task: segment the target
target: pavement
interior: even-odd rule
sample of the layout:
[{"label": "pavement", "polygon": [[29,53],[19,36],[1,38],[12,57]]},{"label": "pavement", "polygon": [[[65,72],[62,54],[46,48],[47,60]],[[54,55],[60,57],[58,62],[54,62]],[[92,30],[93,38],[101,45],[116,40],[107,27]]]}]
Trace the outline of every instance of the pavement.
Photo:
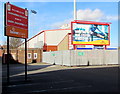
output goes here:
[{"label": "pavement", "polygon": [[25,78],[24,73],[24,64],[10,64],[10,83],[11,84],[7,85],[6,70],[6,65],[3,65],[2,74],[2,79],[3,85],[2,94],[32,94],[51,93],[78,93],[85,92],[83,93],[95,92],[93,93],[100,92],[108,92],[113,93],[119,92],[119,66],[117,65],[113,65],[95,66],[88,66],[70,67],[57,65],[53,65],[45,63],[30,63],[32,64],[28,64],[28,80],[26,81],[23,79]]}]

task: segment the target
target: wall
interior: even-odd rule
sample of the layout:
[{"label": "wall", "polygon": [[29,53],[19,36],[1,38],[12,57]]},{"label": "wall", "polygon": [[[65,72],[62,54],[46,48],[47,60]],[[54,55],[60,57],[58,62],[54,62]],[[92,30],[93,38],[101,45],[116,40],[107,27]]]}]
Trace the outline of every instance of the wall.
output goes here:
[{"label": "wall", "polygon": [[53,63],[60,65],[73,66],[88,65],[101,65],[114,64],[118,64],[118,50],[67,50],[63,51],[59,51],[47,52],[43,52],[43,62],[49,63],[51,64],[55,64]]},{"label": "wall", "polygon": [[48,47],[46,48],[48,52],[49,51],[57,51],[57,46],[49,46],[51,45],[45,47]]},{"label": "wall", "polygon": [[[43,48],[44,38],[44,32],[42,31],[36,35],[28,40],[27,43],[27,47],[30,48]],[[23,42],[23,44],[18,47],[20,48],[25,48],[25,44]]]},{"label": "wall", "polygon": [[[63,43],[63,41],[62,40],[65,38],[65,36],[69,33],[71,33],[71,30],[70,29],[44,30],[44,31],[42,31],[36,35],[38,34],[31,38],[27,41],[27,46],[28,48],[43,48],[44,50],[49,51],[51,50],[51,51],[57,51],[58,50],[58,47],[57,46],[58,46],[58,44],[62,41],[62,44],[65,44],[66,46],[62,46],[62,45],[60,45],[59,49],[62,49],[63,48],[64,50],[68,50],[68,47],[67,46],[68,46],[68,42],[67,45],[65,43],[69,41],[66,41],[66,42],[64,41],[65,43]],[[24,43],[21,46],[19,46],[19,48],[23,48],[26,47],[24,45],[26,45]],[[48,46],[46,47],[44,44],[46,44]],[[66,39],[65,39],[66,40]],[[44,47],[44,48],[43,47]],[[52,48],[53,47],[53,48]]]},{"label": "wall", "polygon": [[64,39],[60,42],[58,46],[58,50],[68,50],[68,44],[69,40],[68,39],[68,35],[66,35]]},{"label": "wall", "polygon": [[0,56],[2,56],[3,51],[4,50],[0,49]]},{"label": "wall", "polygon": [[45,31],[46,35],[45,33],[46,39],[45,37],[46,41],[45,43],[48,45],[58,45],[63,39],[67,34],[71,32],[71,30],[55,30],[57,31],[53,30],[54,31]]},{"label": "wall", "polygon": [[42,48],[42,46],[44,42],[44,32],[39,35],[33,38],[28,41],[28,48]]},{"label": "wall", "polygon": [[[27,49],[27,63],[37,62],[35,63],[40,62],[42,61],[42,51],[43,53],[42,49],[36,49],[38,48],[34,49]],[[25,50],[23,49],[17,49],[13,50],[15,49],[10,49],[11,58],[17,62],[22,63],[24,64],[25,62]],[[7,51],[8,50],[3,50],[3,63],[4,63],[8,62],[6,61],[7,59],[5,55],[6,55]],[[30,59],[28,55],[28,54],[31,54]],[[36,59],[34,55],[34,54],[36,54]],[[12,61],[12,63],[13,63],[13,62]]]}]

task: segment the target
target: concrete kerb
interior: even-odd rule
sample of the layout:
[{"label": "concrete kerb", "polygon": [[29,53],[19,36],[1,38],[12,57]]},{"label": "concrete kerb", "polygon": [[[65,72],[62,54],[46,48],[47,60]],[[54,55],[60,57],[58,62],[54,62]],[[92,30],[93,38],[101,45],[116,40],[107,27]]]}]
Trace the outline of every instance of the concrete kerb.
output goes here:
[{"label": "concrete kerb", "polygon": [[[106,65],[108,66],[104,65],[100,66],[101,65],[93,66],[74,66],[72,67],[68,66],[56,65],[45,63],[33,63],[31,64],[27,64],[31,66],[34,65],[32,66],[37,65],[35,66],[40,65],[44,65],[42,66],[46,65],[50,65],[50,66],[43,68],[37,69],[39,70],[34,70],[28,71],[28,75],[31,74],[42,73],[46,72],[57,71],[71,69],[85,69],[98,68],[102,68],[115,67],[119,67],[119,65]],[[11,77],[20,76],[24,75],[24,71],[23,73],[16,74],[14,75],[9,76]]]},{"label": "concrete kerb", "polygon": [[39,62],[41,63],[33,63],[28,65],[53,65],[48,67],[47,68],[51,67],[65,69],[69,69],[82,68],[100,68],[113,67],[120,67],[120,65],[114,65],[116,64],[112,65],[114,64],[102,65],[93,65],[87,66],[85,65],[73,66],[60,65],[56,65],[50,64],[43,62]]}]

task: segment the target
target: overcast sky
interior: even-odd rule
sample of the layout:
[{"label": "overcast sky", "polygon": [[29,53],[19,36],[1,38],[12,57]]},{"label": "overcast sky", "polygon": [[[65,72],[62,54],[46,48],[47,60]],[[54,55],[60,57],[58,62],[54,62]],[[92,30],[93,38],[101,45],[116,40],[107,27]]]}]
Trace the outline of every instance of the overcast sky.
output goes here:
[{"label": "overcast sky", "polygon": [[[10,3],[23,8],[27,8],[29,11],[29,38],[30,38],[41,31],[41,30],[58,29],[59,29],[60,26],[67,23],[68,25],[73,19],[73,2],[48,2],[46,1],[55,1],[53,0],[45,0],[46,2],[36,2],[34,1],[39,1],[37,0],[32,1],[34,0],[28,0],[31,1],[32,2],[10,2]],[[118,43],[118,3],[117,1],[119,0],[112,0],[117,2],[92,2],[96,0],[85,0],[88,1],[93,1],[91,2],[77,2],[77,19],[80,20],[96,21],[101,22],[111,22],[111,47],[117,47]],[[4,2],[0,2],[0,18],[3,18],[1,19],[0,20],[0,44],[3,44],[6,39],[5,35],[4,37],[3,14],[4,13],[3,10],[5,9],[3,9],[5,0],[4,1]],[[30,12],[30,10],[34,10],[38,13],[36,14],[34,14]],[[8,0],[11,1],[17,1],[15,0]],[[106,0],[109,1],[111,1],[110,0]],[[81,0],[76,0],[79,1]],[[72,1],[74,0],[70,0]]]}]

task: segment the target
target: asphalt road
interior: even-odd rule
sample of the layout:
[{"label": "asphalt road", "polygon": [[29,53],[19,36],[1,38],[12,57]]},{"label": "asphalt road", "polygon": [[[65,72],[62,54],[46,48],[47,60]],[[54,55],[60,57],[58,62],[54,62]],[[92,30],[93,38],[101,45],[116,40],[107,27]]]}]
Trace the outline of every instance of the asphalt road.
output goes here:
[{"label": "asphalt road", "polygon": [[6,81],[6,65],[3,65],[3,89],[2,94],[32,94],[51,93],[78,93],[82,92],[87,93],[92,92],[96,93],[97,92],[107,92],[114,93],[118,92],[119,88],[119,77],[118,67],[114,66],[115,67],[108,67],[100,66],[94,67],[92,66],[73,67],[67,67],[55,65],[45,64],[32,64],[28,65],[28,69],[29,71],[28,76],[28,80],[26,83],[24,80],[24,65],[20,64],[14,64],[10,65],[10,84],[11,85],[7,86]]}]

